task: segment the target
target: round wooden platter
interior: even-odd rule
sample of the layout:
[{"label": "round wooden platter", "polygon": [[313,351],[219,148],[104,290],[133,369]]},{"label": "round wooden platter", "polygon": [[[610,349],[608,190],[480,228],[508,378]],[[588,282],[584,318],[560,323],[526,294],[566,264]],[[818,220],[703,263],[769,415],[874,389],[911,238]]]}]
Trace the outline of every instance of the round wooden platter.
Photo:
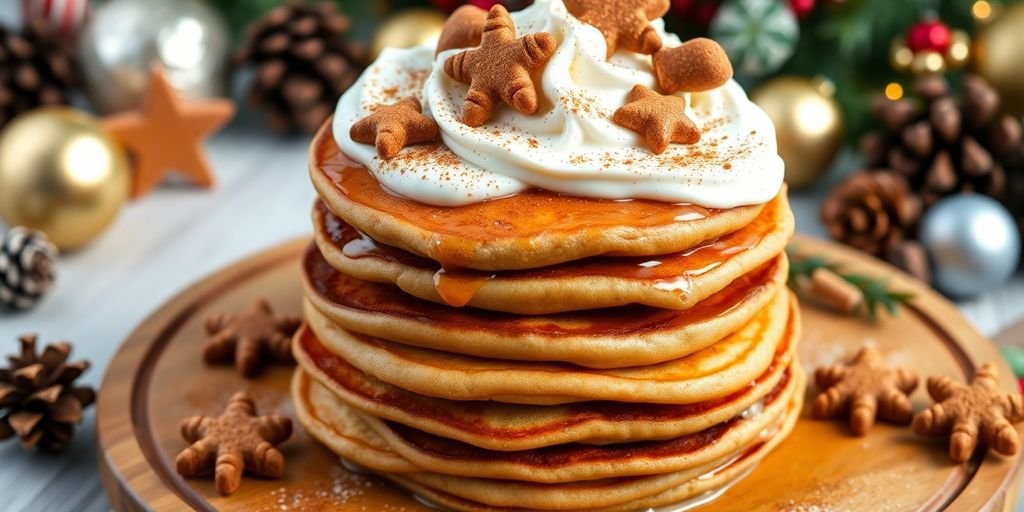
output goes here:
[{"label": "round wooden platter", "polygon": [[[268,297],[278,312],[298,314],[300,307],[299,255],[308,242],[298,240],[244,260],[190,288],[144,322],[119,350],[105,377],[98,405],[98,441],[101,449],[100,468],[105,488],[116,510],[272,510],[413,511],[430,509],[378,478],[348,472],[334,455],[311,439],[298,424],[293,438],[281,446],[287,460],[286,476],[278,481],[246,477],[239,491],[227,498],[218,495],[210,479],[182,479],[173,470],[173,458],[185,445],[177,428],[182,417],[218,413],[230,395],[239,390],[252,392],[261,413],[274,412],[294,416],[287,391],[291,368],[271,366],[259,379],[245,380],[230,367],[206,367],[200,359],[204,318],[213,313],[239,311],[255,298]],[[880,424],[864,438],[853,437],[843,422],[810,420],[805,412],[793,434],[748,476],[701,511],[750,510],[822,511],[827,510],[1011,510],[1018,493],[1017,470],[1020,460],[979,452],[965,465],[949,462],[946,440],[916,438],[908,428]],[[883,264],[833,244],[809,239],[796,239],[797,251],[820,254],[864,274],[886,277],[894,288],[915,293],[914,302],[897,316],[873,323],[804,306],[801,358],[807,371],[848,358],[867,342],[879,346],[891,364],[910,366],[921,375],[947,375],[965,381],[982,361],[998,361],[1006,392],[1017,388],[994,346],[973,329],[951,304],[921,284]],[[922,386],[912,397],[917,410],[930,403]]]}]

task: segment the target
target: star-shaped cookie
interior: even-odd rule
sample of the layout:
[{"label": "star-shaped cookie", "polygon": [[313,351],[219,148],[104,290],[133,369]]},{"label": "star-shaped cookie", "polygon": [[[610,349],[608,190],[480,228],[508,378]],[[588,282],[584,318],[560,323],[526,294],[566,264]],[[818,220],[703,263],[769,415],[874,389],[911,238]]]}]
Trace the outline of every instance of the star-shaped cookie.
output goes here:
[{"label": "star-shaped cookie", "polygon": [[232,102],[227,100],[189,100],[182,97],[168,81],[159,67],[153,67],[141,110],[115,114],[103,120],[103,125],[112,136],[123,144],[133,157],[134,173],[131,193],[136,198],[144,195],[163,180],[171,171],[177,171],[194,184],[204,187],[212,187],[215,182],[212,169],[202,149],[202,141],[230,120],[235,110]]},{"label": "star-shaped cookie", "polygon": [[691,144],[698,142],[700,138],[700,131],[691,119],[685,115],[686,100],[678,96],[665,96],[641,85],[636,85],[630,92],[627,104],[617,110],[613,116],[613,122],[643,135],[651,151],[656,154],[664,153],[670,143]]},{"label": "star-shaped cookie", "polygon": [[393,105],[378,105],[373,113],[353,124],[350,130],[350,136],[354,141],[366,144],[375,144],[379,157],[386,160],[394,157],[406,146],[436,141],[439,136],[439,128],[435,121],[423,115],[420,102],[411,96]]},{"label": "star-shaped cookie", "polygon": [[565,0],[564,4],[569,12],[578,19],[597,28],[603,35],[606,41],[608,59],[612,56],[620,46],[637,53],[652,54],[662,47],[662,40],[649,21],[665,16],[670,7],[670,0]]},{"label": "star-shaped cookie", "polygon": [[237,315],[222,314],[209,317],[206,322],[206,331],[209,337],[203,351],[204,360],[210,364],[221,364],[233,361],[244,377],[253,377],[259,372],[264,361],[269,358],[279,362],[289,363],[293,362],[290,344],[291,337],[301,324],[300,318],[289,316],[276,317],[269,303],[264,298],[256,301],[244,312]]},{"label": "star-shaped cookie", "polygon": [[1002,393],[999,388],[998,372],[993,364],[987,363],[979,367],[969,386],[956,382],[946,376],[929,378],[927,384],[929,394],[937,403],[916,415],[913,420],[913,429],[919,435],[951,435],[949,455],[956,462],[966,462],[970,457],[980,440],[997,452],[1006,455],[1015,455],[1020,449],[1020,439],[1012,424],[1024,421],[1024,406],[1021,395],[1017,393]]},{"label": "star-shaped cookie", "polygon": [[280,478],[284,473],[284,456],[274,447],[290,438],[292,430],[291,420],[279,415],[257,416],[256,408],[252,399],[244,393],[236,393],[230,400],[223,414],[215,417],[205,416],[194,416],[183,421],[180,428],[182,437],[191,445],[178,454],[175,461],[176,471],[182,476],[191,477],[213,472],[218,492],[225,496],[234,493],[240,485],[243,473],[247,472],[269,478]]},{"label": "star-shaped cookie", "polygon": [[817,418],[827,418],[848,414],[850,427],[854,434],[864,436],[879,418],[898,424],[910,424],[913,410],[908,395],[917,387],[918,377],[907,369],[886,367],[878,350],[866,346],[855,357],[850,365],[841,365],[819,368],[815,373],[815,380],[821,391],[812,403],[812,415]]},{"label": "star-shaped cookie", "polygon": [[470,86],[463,108],[462,122],[471,127],[479,127],[490,119],[498,102],[503,101],[525,115],[533,115],[539,107],[538,95],[531,73],[545,64],[555,52],[556,42],[551,34],[544,32],[529,34],[517,39],[515,26],[506,8],[496,4],[489,12],[479,47],[453,55],[445,61],[444,69],[449,76]]}]

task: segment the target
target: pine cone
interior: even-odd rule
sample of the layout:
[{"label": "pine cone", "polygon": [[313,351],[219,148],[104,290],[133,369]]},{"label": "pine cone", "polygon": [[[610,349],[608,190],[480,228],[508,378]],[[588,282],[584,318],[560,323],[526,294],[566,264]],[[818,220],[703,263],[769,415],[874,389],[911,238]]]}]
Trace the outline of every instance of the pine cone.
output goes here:
[{"label": "pine cone", "polygon": [[31,449],[37,446],[45,450],[58,451],[65,447],[72,439],[74,426],[81,420],[83,409],[95,402],[95,391],[89,387],[74,387],[74,381],[90,366],[87,361],[67,362],[72,347],[67,343],[48,344],[41,355],[36,353],[37,335],[24,335],[19,340],[21,344],[21,354],[7,357],[11,365],[7,368],[0,368],[0,441],[17,435],[25,449]]},{"label": "pine cone", "polygon": [[907,178],[914,189],[920,191],[925,204],[929,206],[944,197],[952,194],[974,192],[1002,199],[1006,192],[1006,168],[1009,160],[1020,154],[1022,146],[1022,129],[1020,121],[1008,115],[999,115],[1000,96],[982,77],[967,74],[963,79],[961,99],[957,101],[950,91],[945,79],[939,76],[930,76],[919,79],[913,87],[921,101],[908,99],[892,100],[881,98],[875,103],[875,114],[885,128],[881,131],[868,134],[860,142],[868,167],[890,169]]},{"label": "pine cone", "polygon": [[31,308],[48,292],[54,281],[55,260],[57,255],[57,248],[50,243],[43,233],[16,226],[8,231],[0,242],[0,305],[11,309],[20,310]]},{"label": "pine cone", "polygon": [[22,112],[44,105],[69,104],[70,88],[78,82],[69,48],[62,43],[57,33],[42,20],[36,20],[18,34],[0,25],[0,128]]},{"label": "pine cone", "polygon": [[331,115],[339,98],[358,77],[362,67],[363,52],[343,39],[349,27],[349,20],[335,9],[334,4],[325,2],[314,6],[290,4],[276,8],[249,27],[244,43],[236,56],[237,65],[252,64],[255,68],[255,75],[248,98],[254,105],[266,107],[272,127],[279,132],[298,131],[313,133]]},{"label": "pine cone", "polygon": [[898,175],[887,171],[861,171],[854,174],[835,188],[822,205],[821,217],[832,238],[890,262],[926,281],[930,280],[929,269],[923,248],[918,243],[913,241],[922,212],[921,200],[911,192],[905,179]]}]

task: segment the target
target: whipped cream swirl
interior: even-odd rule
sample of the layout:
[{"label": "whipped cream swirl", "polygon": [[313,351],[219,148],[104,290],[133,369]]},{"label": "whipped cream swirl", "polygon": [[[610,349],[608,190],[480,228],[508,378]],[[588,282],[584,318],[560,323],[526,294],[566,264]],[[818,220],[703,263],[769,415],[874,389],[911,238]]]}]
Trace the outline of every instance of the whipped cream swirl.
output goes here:
[{"label": "whipped cream swirl", "polygon": [[[343,152],[366,167],[389,191],[420,202],[443,206],[458,206],[509,195],[534,187],[577,196],[613,199],[649,199],[677,203],[691,203],[712,208],[727,208],[767,202],[777,194],[783,181],[784,165],[777,153],[774,127],[764,112],[750,101],[736,81],[703,93],[680,93],[687,101],[687,114],[702,130],[701,142],[691,145],[672,144],[661,156],[650,152],[641,135],[615,124],[611,118],[637,83],[656,89],[650,56],[620,51],[607,60],[603,34],[569,14],[561,0],[537,0],[530,8],[511,14],[519,35],[543,31],[551,33],[558,43],[557,50],[536,79],[541,107],[535,115],[524,115],[505,105],[499,105],[489,123],[474,129],[461,122],[462,105],[469,87],[452,79],[443,71],[444,60],[461,50],[448,50],[434,57],[434,43],[406,50],[387,49],[340,100],[334,122],[334,135]],[[350,126],[381,104],[390,104],[414,95],[440,127],[443,144],[407,147],[392,160],[380,160],[373,146],[357,143],[349,137]],[[668,48],[681,44],[677,36],[665,33],[662,19],[651,22]]]}]

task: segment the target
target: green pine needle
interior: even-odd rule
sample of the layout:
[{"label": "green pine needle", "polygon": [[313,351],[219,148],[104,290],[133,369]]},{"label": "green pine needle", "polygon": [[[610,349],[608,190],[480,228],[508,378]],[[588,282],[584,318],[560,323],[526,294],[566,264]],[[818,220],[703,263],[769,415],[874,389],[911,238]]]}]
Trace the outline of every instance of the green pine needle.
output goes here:
[{"label": "green pine needle", "polygon": [[913,293],[893,291],[889,288],[889,284],[884,280],[844,271],[841,265],[831,262],[821,255],[797,256],[792,249],[786,251],[790,260],[788,280],[788,285],[796,291],[800,278],[809,278],[817,269],[825,269],[831,271],[858,289],[862,294],[863,300],[857,311],[872,321],[877,320],[879,309],[883,308],[891,315],[896,315],[900,307],[913,299]]}]

